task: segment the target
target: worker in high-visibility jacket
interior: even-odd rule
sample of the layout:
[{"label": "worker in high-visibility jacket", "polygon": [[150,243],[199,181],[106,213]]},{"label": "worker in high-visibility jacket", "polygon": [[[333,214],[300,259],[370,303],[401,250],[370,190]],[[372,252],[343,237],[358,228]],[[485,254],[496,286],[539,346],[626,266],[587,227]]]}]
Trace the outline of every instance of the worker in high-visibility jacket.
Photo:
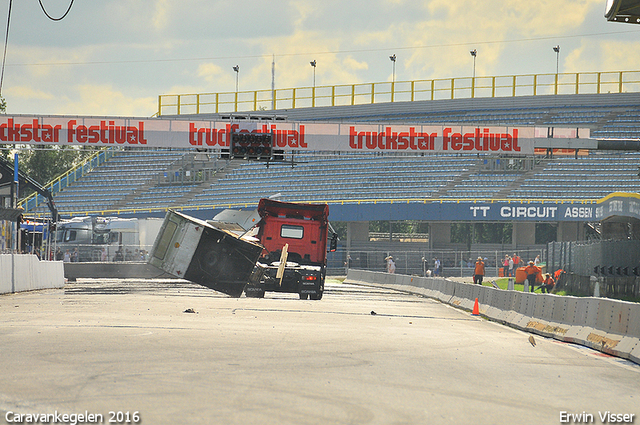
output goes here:
[{"label": "worker in high-visibility jacket", "polygon": [[483,278],[485,273],[485,265],[481,257],[478,257],[478,258],[475,264],[474,275],[474,284],[477,284],[482,285]]},{"label": "worker in high-visibility jacket", "polygon": [[548,292],[546,293],[551,293],[551,291],[554,287],[555,285],[555,281],[553,277],[549,274],[546,274],[546,277],[541,286],[540,284],[541,292],[543,293]]},{"label": "worker in high-visibility jacket", "polygon": [[530,292],[534,292],[535,285],[536,279],[538,274],[541,273],[541,269],[538,267],[534,265],[534,261],[529,261],[529,263],[527,267],[525,267],[525,271],[527,278],[526,278],[529,284]]}]

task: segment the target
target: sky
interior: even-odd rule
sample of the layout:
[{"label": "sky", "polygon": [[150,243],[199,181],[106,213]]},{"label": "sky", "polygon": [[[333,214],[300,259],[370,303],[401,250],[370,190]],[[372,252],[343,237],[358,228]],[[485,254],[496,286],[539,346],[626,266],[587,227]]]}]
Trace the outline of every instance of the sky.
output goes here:
[{"label": "sky", "polygon": [[[559,73],[640,70],[640,25],[612,23],[603,18],[606,0],[287,0],[76,0],[67,16],[58,22],[45,17],[38,0],[13,1],[2,89],[9,114],[119,116],[148,117],[157,113],[159,94],[235,92],[236,75],[240,91],[271,89],[272,62],[275,58],[275,89],[312,86],[313,69],[308,62],[316,60],[316,85],[339,85],[391,81],[394,77],[390,55],[396,54],[395,81],[471,77],[474,63],[469,51],[477,49],[475,76],[490,76],[555,73],[557,56],[552,46],[560,45]],[[48,13],[55,18],[63,16],[71,0],[41,0]],[[0,26],[5,34],[9,0],[0,0]]]}]

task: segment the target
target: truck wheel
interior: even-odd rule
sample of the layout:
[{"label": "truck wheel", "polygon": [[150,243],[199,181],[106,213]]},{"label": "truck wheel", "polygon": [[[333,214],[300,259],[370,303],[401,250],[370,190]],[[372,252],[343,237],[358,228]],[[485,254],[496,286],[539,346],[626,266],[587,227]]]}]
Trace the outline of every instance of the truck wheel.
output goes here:
[{"label": "truck wheel", "polygon": [[305,293],[300,293],[299,296],[301,300],[307,300],[309,294]]}]

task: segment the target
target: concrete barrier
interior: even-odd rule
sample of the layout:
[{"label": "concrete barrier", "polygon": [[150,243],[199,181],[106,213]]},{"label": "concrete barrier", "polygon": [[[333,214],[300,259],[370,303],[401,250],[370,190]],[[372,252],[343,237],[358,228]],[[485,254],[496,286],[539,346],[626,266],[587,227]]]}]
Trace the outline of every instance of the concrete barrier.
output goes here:
[{"label": "concrete barrier", "polygon": [[139,278],[143,279],[152,278],[173,278],[175,277],[147,263],[141,262],[66,262],[64,265],[64,276],[70,281],[74,281],[79,278]]},{"label": "concrete barrier", "polygon": [[0,257],[0,293],[4,294],[18,292],[42,289],[60,288],[64,287],[64,274],[63,263],[59,261],[41,261],[34,255],[12,254],[2,254]]},{"label": "concrete barrier", "polygon": [[629,319],[629,326],[627,331],[627,335],[634,337],[640,338],[640,304],[636,304],[630,308]]},{"label": "concrete barrier", "polygon": [[405,276],[359,270],[350,270],[345,282],[385,287],[427,296],[465,310],[471,311],[477,297],[479,304],[480,314],[488,319],[526,331],[568,342],[584,345],[609,354],[625,358],[640,364],[640,304],[602,298],[583,298],[501,290],[490,287],[451,281],[441,278],[426,278]]}]

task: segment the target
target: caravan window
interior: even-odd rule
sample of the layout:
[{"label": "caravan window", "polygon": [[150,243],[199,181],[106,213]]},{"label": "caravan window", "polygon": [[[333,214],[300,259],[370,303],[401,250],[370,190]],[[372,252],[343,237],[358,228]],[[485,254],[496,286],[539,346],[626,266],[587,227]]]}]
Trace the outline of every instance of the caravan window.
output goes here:
[{"label": "caravan window", "polygon": [[156,249],[153,255],[160,260],[164,260],[166,254],[173,237],[178,227],[177,223],[172,221],[168,221],[165,226],[164,230],[161,235]]}]

